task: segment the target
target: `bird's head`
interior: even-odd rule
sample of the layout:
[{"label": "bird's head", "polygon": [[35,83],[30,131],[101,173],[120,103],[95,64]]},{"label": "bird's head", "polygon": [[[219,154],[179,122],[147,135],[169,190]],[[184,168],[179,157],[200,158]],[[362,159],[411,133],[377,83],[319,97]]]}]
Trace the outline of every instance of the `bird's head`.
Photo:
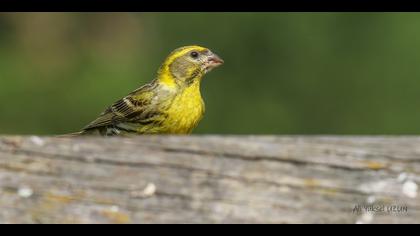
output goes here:
[{"label": "bird's head", "polygon": [[[206,48],[199,46],[186,46],[174,50],[166,59],[159,71],[160,77],[164,77],[168,76],[176,80],[177,83],[186,83],[188,84],[196,80],[200,80],[203,75],[215,68],[223,64],[224,62],[222,59],[210,50]],[[167,78],[163,79],[166,80]]]}]

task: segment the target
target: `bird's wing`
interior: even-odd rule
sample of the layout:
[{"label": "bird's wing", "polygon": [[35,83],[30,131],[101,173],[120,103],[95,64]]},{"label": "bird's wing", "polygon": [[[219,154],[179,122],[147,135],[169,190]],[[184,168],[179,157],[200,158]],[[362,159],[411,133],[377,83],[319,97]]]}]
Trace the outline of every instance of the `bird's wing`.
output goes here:
[{"label": "bird's wing", "polygon": [[147,124],[155,116],[160,113],[151,105],[152,98],[154,94],[153,90],[154,86],[153,84],[148,84],[136,90],[127,96],[117,101],[109,107],[95,120],[85,127],[84,126],[83,130],[88,130],[96,128],[101,127],[112,125],[116,125],[120,123],[127,122],[132,122],[142,124]]}]

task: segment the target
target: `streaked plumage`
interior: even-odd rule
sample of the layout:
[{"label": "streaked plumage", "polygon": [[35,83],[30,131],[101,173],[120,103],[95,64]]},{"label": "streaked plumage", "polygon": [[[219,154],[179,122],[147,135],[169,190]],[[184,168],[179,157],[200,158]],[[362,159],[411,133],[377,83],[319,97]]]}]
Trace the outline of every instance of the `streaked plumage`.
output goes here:
[{"label": "streaked plumage", "polygon": [[200,83],[203,76],[212,69],[222,64],[223,60],[206,48],[198,46],[189,46],[176,49],[169,55],[161,66],[155,79],[151,82],[134,91],[125,97],[119,100],[106,109],[99,117],[84,128],[79,134],[99,134],[107,136],[118,135],[130,133],[141,134],[187,134],[192,132],[202,118],[205,110],[205,106],[200,93]]}]

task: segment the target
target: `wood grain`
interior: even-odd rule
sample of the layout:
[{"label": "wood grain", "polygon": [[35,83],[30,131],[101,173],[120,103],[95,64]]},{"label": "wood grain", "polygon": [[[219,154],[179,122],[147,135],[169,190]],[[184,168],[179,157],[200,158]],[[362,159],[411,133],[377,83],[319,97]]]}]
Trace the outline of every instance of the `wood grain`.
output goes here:
[{"label": "wood grain", "polygon": [[[420,137],[291,136],[142,136],[130,138],[62,138],[29,136],[25,137],[14,136],[0,137],[0,223],[420,223],[420,200],[417,186],[420,182]],[[362,207],[371,205],[376,207],[374,213]]]}]

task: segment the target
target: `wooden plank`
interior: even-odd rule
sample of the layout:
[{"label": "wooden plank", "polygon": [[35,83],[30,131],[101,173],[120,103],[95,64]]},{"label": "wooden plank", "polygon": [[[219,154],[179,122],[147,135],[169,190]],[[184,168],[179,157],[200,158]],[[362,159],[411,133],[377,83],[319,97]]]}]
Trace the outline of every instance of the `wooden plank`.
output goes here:
[{"label": "wooden plank", "polygon": [[[18,137],[0,137],[0,223],[420,223],[420,202],[417,186],[420,182],[420,137],[293,136],[142,136],[130,138],[90,138]],[[374,213],[363,207],[372,205],[376,207]]]}]

